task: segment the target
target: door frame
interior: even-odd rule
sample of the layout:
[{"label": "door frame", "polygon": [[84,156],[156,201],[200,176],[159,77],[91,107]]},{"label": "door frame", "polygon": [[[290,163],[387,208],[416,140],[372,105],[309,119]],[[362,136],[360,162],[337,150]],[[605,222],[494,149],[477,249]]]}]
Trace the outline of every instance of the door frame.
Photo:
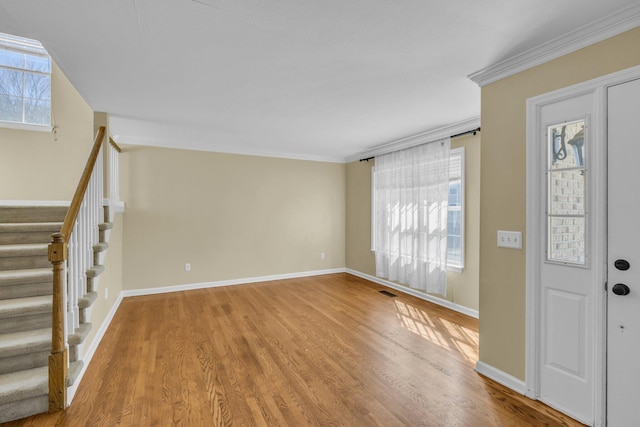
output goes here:
[{"label": "door frame", "polygon": [[526,177],[526,311],[526,357],[525,376],[526,396],[537,400],[540,393],[540,371],[541,355],[539,351],[541,340],[541,295],[539,283],[544,251],[546,228],[540,214],[546,201],[538,197],[541,192],[541,176],[546,170],[546,164],[540,153],[539,141],[544,140],[540,116],[541,110],[544,106],[583,95],[593,94],[594,102],[591,118],[591,140],[595,143],[590,152],[587,166],[591,176],[588,196],[594,210],[588,213],[589,219],[594,225],[595,235],[591,237],[597,252],[592,254],[590,264],[594,279],[593,300],[595,317],[592,322],[594,334],[591,338],[592,370],[594,394],[592,422],[594,426],[606,426],[606,312],[607,296],[604,285],[607,279],[607,237],[606,230],[607,208],[607,87],[640,78],[640,66],[631,68],[527,99],[527,126],[526,149],[527,164]]}]

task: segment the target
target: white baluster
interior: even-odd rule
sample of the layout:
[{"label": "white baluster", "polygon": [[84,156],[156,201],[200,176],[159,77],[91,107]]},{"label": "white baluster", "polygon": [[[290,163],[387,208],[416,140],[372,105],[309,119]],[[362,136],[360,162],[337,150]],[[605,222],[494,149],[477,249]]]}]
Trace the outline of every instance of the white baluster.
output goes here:
[{"label": "white baluster", "polygon": [[[96,244],[96,235],[95,230],[97,219],[97,211],[96,207],[97,203],[96,201],[97,197],[97,172],[99,168],[100,156],[98,156],[96,167],[92,175],[90,183],[91,187],[90,198],[90,208],[91,218],[90,216],[91,247]],[[93,251],[92,251],[91,261],[91,265],[94,266],[93,257]]]},{"label": "white baluster", "polygon": [[[78,216],[74,230],[74,236],[75,248],[74,253],[75,269],[74,267],[75,275],[74,302],[77,306],[79,296],[77,290],[81,287],[82,277],[83,276],[82,269],[81,253],[82,249],[81,244],[81,228],[80,217]],[[74,328],[77,328],[79,324],[79,315],[78,319],[74,319]],[[75,329],[70,331],[73,333]]]},{"label": "white baluster", "polygon": [[114,184],[116,195],[116,200],[120,202],[120,195],[119,190],[120,186],[119,173],[119,154],[120,154],[114,147],[114,160],[115,158],[114,167]]},{"label": "white baluster", "polygon": [[[105,193],[104,190],[104,155],[102,150],[100,153],[98,164],[98,171],[96,172],[97,184],[96,207],[96,226],[95,230],[96,236],[96,243],[100,242],[99,241],[99,232],[98,225],[103,222],[103,209]],[[109,147],[110,143],[105,145]]]},{"label": "white baluster", "polygon": [[79,217],[80,226],[79,239],[79,256],[80,260],[79,267],[79,279],[76,290],[79,299],[86,294],[83,290],[86,286],[86,272],[87,268],[86,255],[86,245],[87,231],[86,227],[87,217],[87,212],[86,193],[82,202],[78,217]]},{"label": "white baluster", "polygon": [[99,230],[98,226],[102,221],[103,215],[104,193],[104,158],[103,151],[100,151],[99,159],[96,174],[95,172],[96,180],[96,186],[95,219],[94,230],[95,240],[96,244],[99,243]]},{"label": "white baluster", "polygon": [[68,307],[67,330],[73,334],[79,323],[79,313],[77,287],[78,280],[77,263],[78,242],[77,238],[78,232],[78,223],[76,220],[68,245],[68,265],[69,271],[67,289],[68,294],[67,301]]},{"label": "white baluster", "polygon": [[111,201],[115,201],[114,197],[113,176],[113,171],[114,161],[113,150],[113,146],[109,143],[107,146],[107,175],[107,181],[108,187],[107,198]]},{"label": "white baluster", "polygon": [[[73,330],[73,318],[74,316],[73,311],[72,296],[74,287],[72,281],[74,276],[67,276],[66,287],[66,303],[65,330],[66,331]],[[72,274],[72,263],[69,257],[67,260],[67,268],[66,266],[67,275]],[[68,244],[68,251],[71,250],[71,246],[72,245]],[[65,332],[65,339],[68,334]]]},{"label": "white baluster", "polygon": [[89,267],[93,267],[93,254],[91,249],[94,244],[94,228],[93,230],[95,219],[95,196],[96,188],[95,189],[96,180],[95,169],[91,176],[89,183],[88,193],[87,197],[88,213],[89,245],[90,252]]},{"label": "white baluster", "polygon": [[109,185],[109,191],[108,196],[110,200],[115,202],[120,200],[119,189],[119,154],[117,150],[113,145],[109,144],[108,157],[109,175],[108,173]]},{"label": "white baluster", "polygon": [[86,259],[86,201],[83,200],[78,216],[79,220],[78,250],[79,266],[78,276],[79,278],[77,290],[79,297],[83,296],[82,289],[86,281],[86,272],[87,268]]},{"label": "white baluster", "polygon": [[83,216],[84,226],[84,233],[83,252],[84,256],[83,279],[83,285],[84,285],[80,291],[83,296],[86,294],[86,272],[91,266],[91,248],[90,231],[89,207],[88,202],[86,196],[83,202],[84,206]]},{"label": "white baluster", "polygon": [[103,198],[104,168],[102,163],[103,157],[102,152],[100,152],[79,210],[77,219],[68,242],[68,256],[66,268],[67,291],[65,297],[67,312],[67,317],[65,323],[65,330],[72,335],[79,326],[80,312],[78,301],[87,294],[87,280],[86,271],[93,266],[93,246],[99,242],[99,230],[98,226],[103,220]]},{"label": "white baluster", "polygon": [[108,182],[109,192],[108,196],[111,201],[116,201],[115,197],[114,178],[114,166],[115,158],[113,153],[114,147],[109,143],[108,158],[108,167],[109,165]]}]

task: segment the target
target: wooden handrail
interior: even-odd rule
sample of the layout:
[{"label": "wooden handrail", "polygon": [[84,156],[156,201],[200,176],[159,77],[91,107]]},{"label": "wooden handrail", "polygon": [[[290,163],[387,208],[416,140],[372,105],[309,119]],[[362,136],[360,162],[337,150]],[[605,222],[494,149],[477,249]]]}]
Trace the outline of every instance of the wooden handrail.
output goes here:
[{"label": "wooden handrail", "polygon": [[66,216],[60,232],[64,237],[67,240],[72,231],[80,209],[84,195],[88,186],[91,175],[101,148],[105,132],[105,127],[100,127],[98,132],[94,141],[93,147],[86,165]]},{"label": "wooden handrail", "polygon": [[48,249],[48,257],[53,269],[52,325],[52,338],[51,353],[49,357],[49,411],[53,412],[65,409],[67,402],[66,381],[68,369],[68,352],[65,341],[64,324],[66,306],[65,302],[66,282],[66,272],[65,265],[67,257],[68,242],[73,229],[102,145],[105,133],[105,127],[100,127],[94,141],[93,147],[61,229],[59,233],[53,234],[53,240]]},{"label": "wooden handrail", "polygon": [[121,149],[115,141],[110,137],[109,138],[109,143],[115,148],[118,153],[121,153],[122,151]]}]

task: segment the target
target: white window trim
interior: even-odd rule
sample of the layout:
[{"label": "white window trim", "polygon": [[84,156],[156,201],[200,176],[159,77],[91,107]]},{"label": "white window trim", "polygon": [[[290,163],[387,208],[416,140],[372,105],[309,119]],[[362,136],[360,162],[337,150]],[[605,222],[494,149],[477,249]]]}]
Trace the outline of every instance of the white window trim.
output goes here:
[{"label": "white window trim", "polygon": [[376,168],[374,165],[371,169],[371,201],[370,210],[371,214],[370,216],[371,220],[370,241],[370,248],[371,252],[375,253],[375,231],[376,217],[375,213],[376,211],[375,206],[375,202],[376,174],[375,175]]},{"label": "white window trim", "polygon": [[23,130],[42,132],[46,132],[49,133],[53,131],[53,126],[49,125],[42,125],[13,122],[0,120],[0,127],[5,128]]},{"label": "white window trim", "polygon": [[460,230],[461,248],[461,258],[460,263],[451,263],[447,260],[447,270],[451,272],[462,273],[465,265],[465,254],[466,250],[465,237],[465,214],[466,208],[465,185],[465,151],[464,146],[450,150],[450,157],[455,156],[460,156],[460,180],[461,184],[460,189],[460,196],[461,204],[460,202],[461,220]]},{"label": "white window trim", "polygon": [[[465,193],[465,153],[464,146],[450,150],[450,156],[460,156],[461,182],[460,196],[461,204],[460,208],[461,212],[461,262],[454,264],[447,263],[447,271],[462,273],[465,265],[465,208],[466,204]],[[370,209],[371,213],[370,250],[375,253],[375,190],[375,166],[371,168],[371,204]]]}]

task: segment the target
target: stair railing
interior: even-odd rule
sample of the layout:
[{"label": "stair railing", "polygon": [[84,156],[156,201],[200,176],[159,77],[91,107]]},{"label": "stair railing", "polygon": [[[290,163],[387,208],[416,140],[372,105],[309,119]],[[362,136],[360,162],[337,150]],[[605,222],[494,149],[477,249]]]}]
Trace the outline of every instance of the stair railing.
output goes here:
[{"label": "stair railing", "polygon": [[49,411],[53,412],[65,409],[67,405],[67,393],[66,382],[69,366],[67,337],[79,327],[80,315],[77,301],[87,294],[87,269],[93,266],[93,246],[98,243],[99,235],[98,224],[103,221],[103,172],[102,147],[105,136],[105,127],[100,127],[95,139],[91,152],[63,224],[59,233],[54,234],[48,253],[53,269],[52,347],[49,359]]},{"label": "stair railing", "polygon": [[109,200],[116,202],[120,201],[119,186],[119,153],[121,153],[121,149],[112,138],[109,138],[109,142],[107,152],[107,156],[109,171],[108,193]]}]

